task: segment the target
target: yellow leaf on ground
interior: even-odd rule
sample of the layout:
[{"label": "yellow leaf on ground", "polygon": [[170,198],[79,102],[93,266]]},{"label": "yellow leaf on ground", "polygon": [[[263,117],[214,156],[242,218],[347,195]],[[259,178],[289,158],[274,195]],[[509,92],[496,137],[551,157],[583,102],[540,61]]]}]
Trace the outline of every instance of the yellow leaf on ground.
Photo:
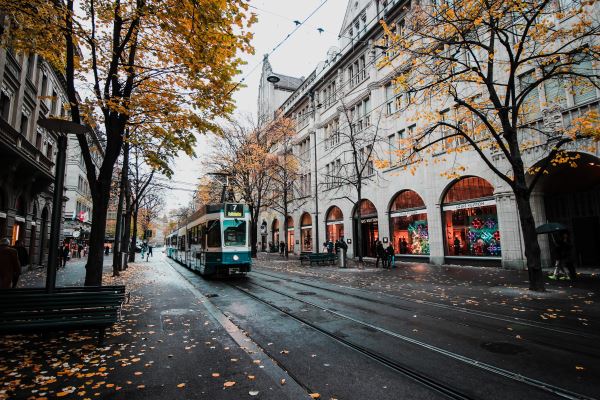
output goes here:
[{"label": "yellow leaf on ground", "polygon": [[220,377],[220,373],[215,373],[217,372],[213,373],[212,372],[212,377],[216,377],[214,378],[219,377]]},{"label": "yellow leaf on ground", "polygon": [[58,397],[63,397],[68,395],[71,393],[64,391],[60,391],[62,392],[59,392],[55,395]]},{"label": "yellow leaf on ground", "polygon": [[185,383],[181,383],[177,385],[178,388],[182,388],[186,386],[186,384]]},{"label": "yellow leaf on ground", "polygon": [[253,375],[248,375],[248,379],[250,380],[254,380],[255,378],[255,376]]},{"label": "yellow leaf on ground", "polygon": [[313,399],[318,399],[322,396],[318,393],[311,393],[310,396]]},{"label": "yellow leaf on ground", "polygon": [[231,387],[235,385],[237,383],[233,381],[227,381],[224,383],[224,387]]}]

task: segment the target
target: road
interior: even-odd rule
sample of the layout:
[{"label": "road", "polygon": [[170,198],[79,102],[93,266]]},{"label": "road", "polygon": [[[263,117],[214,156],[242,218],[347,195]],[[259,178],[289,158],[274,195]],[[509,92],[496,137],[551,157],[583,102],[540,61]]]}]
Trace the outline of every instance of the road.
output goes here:
[{"label": "road", "polygon": [[[273,359],[299,385],[309,393],[320,393],[322,399],[560,399],[599,399],[600,353],[600,333],[595,330],[597,306],[584,318],[578,311],[564,316],[560,309],[545,308],[545,302],[507,302],[492,294],[487,297],[478,289],[461,284],[460,302],[454,294],[450,300],[432,296],[432,281],[411,282],[410,288],[382,291],[378,286],[359,288],[341,284],[335,280],[304,276],[259,263],[246,278],[206,280],[169,259],[168,264],[190,283]],[[561,318],[539,317],[557,312]],[[568,306],[562,298],[559,303]],[[549,305],[556,299],[548,299]]]}]

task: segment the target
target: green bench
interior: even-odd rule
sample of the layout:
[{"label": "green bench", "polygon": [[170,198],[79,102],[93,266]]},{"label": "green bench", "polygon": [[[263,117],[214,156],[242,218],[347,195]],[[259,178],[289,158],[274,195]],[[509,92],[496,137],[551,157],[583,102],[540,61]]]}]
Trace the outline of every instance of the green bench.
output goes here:
[{"label": "green bench", "polygon": [[56,330],[69,330],[95,328],[99,331],[98,340],[101,345],[104,339],[105,329],[119,320],[122,305],[126,300],[125,286],[108,286],[106,287],[72,287],[56,288],[53,293],[48,293],[42,288],[5,289],[0,291],[0,334],[13,334],[26,332]]},{"label": "green bench", "polygon": [[301,255],[300,262],[301,260],[301,266],[304,262],[308,262],[311,266],[316,264],[317,265],[334,265],[337,261],[337,255],[334,253],[322,253],[318,254],[310,253],[305,255]]}]

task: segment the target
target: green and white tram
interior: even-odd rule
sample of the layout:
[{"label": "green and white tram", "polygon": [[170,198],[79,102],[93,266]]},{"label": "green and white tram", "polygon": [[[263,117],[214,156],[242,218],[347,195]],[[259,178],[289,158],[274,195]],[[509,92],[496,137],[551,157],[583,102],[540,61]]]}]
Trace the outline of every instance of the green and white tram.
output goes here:
[{"label": "green and white tram", "polygon": [[248,208],[242,204],[225,203],[207,205],[192,215],[185,224],[167,236],[167,255],[190,269],[198,271],[203,275],[228,275],[245,274],[251,270],[251,255],[249,239],[250,219]]}]

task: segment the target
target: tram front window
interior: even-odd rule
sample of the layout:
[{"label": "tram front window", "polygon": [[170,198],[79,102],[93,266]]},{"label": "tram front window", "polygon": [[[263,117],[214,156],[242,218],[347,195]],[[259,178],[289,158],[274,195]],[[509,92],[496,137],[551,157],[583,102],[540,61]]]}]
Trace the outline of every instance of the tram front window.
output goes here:
[{"label": "tram front window", "polygon": [[207,234],[206,232],[207,240],[207,246],[212,248],[221,246],[221,237],[220,224],[218,220],[208,221]]},{"label": "tram front window", "polygon": [[246,221],[240,220],[234,219],[236,220],[223,220],[224,238],[225,246],[246,246]]}]

